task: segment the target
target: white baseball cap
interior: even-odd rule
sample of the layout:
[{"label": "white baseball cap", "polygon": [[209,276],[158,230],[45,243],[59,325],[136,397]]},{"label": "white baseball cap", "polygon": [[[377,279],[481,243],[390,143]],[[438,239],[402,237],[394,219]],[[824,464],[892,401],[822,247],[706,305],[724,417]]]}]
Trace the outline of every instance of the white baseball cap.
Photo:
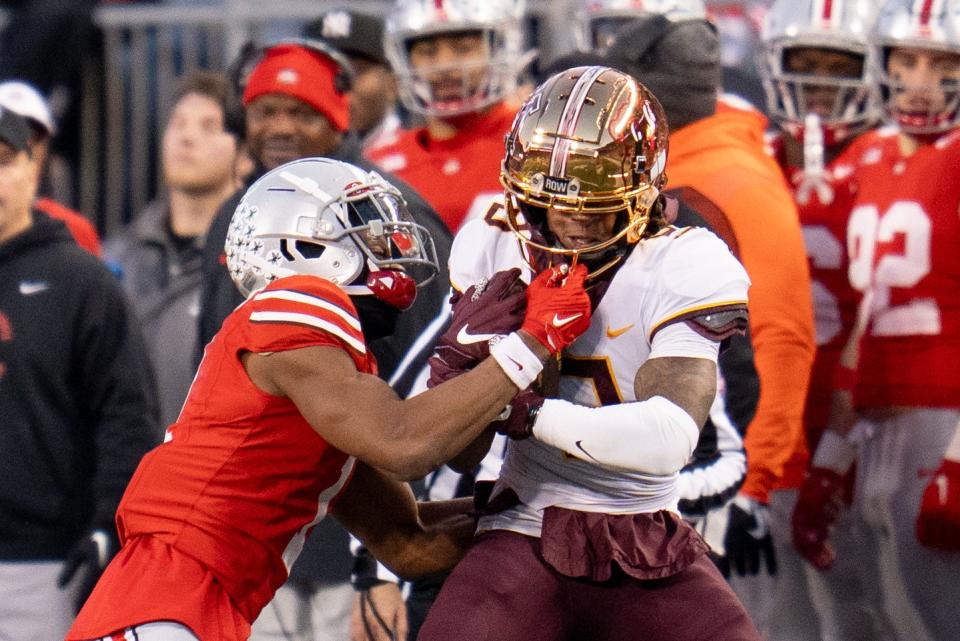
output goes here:
[{"label": "white baseball cap", "polygon": [[21,81],[5,81],[0,84],[0,106],[36,123],[46,131],[47,136],[52,137],[55,133],[56,129],[51,112],[46,100],[36,88],[29,84]]}]

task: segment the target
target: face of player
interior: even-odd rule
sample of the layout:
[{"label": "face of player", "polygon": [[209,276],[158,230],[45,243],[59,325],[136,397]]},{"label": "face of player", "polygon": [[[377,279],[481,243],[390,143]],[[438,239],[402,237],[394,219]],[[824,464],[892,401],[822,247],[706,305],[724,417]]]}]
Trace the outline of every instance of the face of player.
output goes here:
[{"label": "face of player", "polygon": [[827,83],[819,84],[815,81],[819,78],[826,80],[855,80],[862,77],[864,57],[851,52],[827,48],[805,47],[796,47],[784,51],[783,70],[790,74],[809,76],[811,81],[804,84],[801,106],[805,113],[817,113],[822,119],[833,116],[840,88]]},{"label": "face of player", "polygon": [[262,164],[266,170],[271,170],[287,162],[308,157],[327,156],[336,149],[342,136],[331,124],[328,119],[308,104],[296,98],[284,94],[270,93],[258,97],[248,104],[246,110],[246,122],[247,142],[251,155]]},{"label": "face of player", "polygon": [[552,208],[548,208],[546,216],[547,227],[564,249],[578,249],[601,243],[610,239],[614,234],[618,216],[616,212],[603,214],[591,213],[562,211]]},{"label": "face of player", "polygon": [[351,92],[350,111],[351,128],[362,135],[367,133],[377,126],[394,106],[397,95],[395,80],[389,69],[384,65],[362,58],[354,57],[351,61],[355,74]]},{"label": "face of player", "polygon": [[4,142],[0,142],[0,242],[3,242],[27,229],[31,223],[31,207],[36,195],[38,179],[38,165],[25,151],[18,151]]},{"label": "face of player", "polygon": [[225,131],[223,109],[213,98],[197,93],[190,93],[179,100],[170,117],[162,139],[162,157],[165,179],[169,187],[190,192],[202,193],[221,189],[233,180],[237,150],[237,142],[234,136]]},{"label": "face of player", "polygon": [[468,97],[476,95],[486,79],[487,69],[486,64],[490,58],[490,50],[486,39],[481,31],[470,31],[425,37],[412,41],[409,50],[409,57],[412,69],[429,84],[433,100],[438,103],[451,103],[458,104]]},{"label": "face of player", "polygon": [[[887,70],[891,83],[895,86],[894,107],[902,113],[924,116],[943,112],[950,102],[956,99],[960,74],[960,54],[925,49],[909,48],[892,48],[887,59]],[[953,87],[949,92],[944,89],[949,86]]]}]

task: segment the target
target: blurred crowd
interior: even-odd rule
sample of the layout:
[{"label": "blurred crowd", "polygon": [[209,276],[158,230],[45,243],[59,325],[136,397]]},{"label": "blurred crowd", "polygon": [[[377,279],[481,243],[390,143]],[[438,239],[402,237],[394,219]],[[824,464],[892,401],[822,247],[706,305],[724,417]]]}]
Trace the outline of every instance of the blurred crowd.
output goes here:
[{"label": "blurred crowd", "polygon": [[[345,8],[326,9],[288,38],[246,44],[225,69],[188,69],[151,135],[161,162],[155,195],[120,228],[105,229],[97,212],[76,212],[73,184],[79,156],[82,63],[97,35],[93,15],[97,2],[4,2],[8,17],[0,50],[0,641],[63,638],[100,574],[120,547],[113,516],[134,469],[179,417],[205,349],[243,298],[228,267],[230,223],[246,191],[267,173],[298,158],[327,157],[380,173],[400,190],[414,218],[433,238],[441,270],[390,334],[370,341],[382,378],[403,398],[425,390],[434,346],[450,322],[449,287],[461,291],[451,257],[458,231],[479,220],[502,226],[512,191],[503,142],[548,79],[569,69],[606,66],[637,80],[656,97],[670,126],[663,192],[677,205],[672,224],[707,228],[722,240],[750,275],[749,323],[744,336],[724,336],[717,395],[693,454],[677,476],[673,510],[693,526],[763,638],[773,641],[944,640],[956,638],[960,561],[960,358],[960,102],[960,0],[586,0],[569,3],[568,33],[550,37],[573,45],[551,60],[538,56],[520,0],[395,0],[378,15]],[[252,624],[252,640],[414,641],[447,577],[441,573],[403,582],[329,518],[313,529],[288,579]],[[498,478],[510,438],[500,433],[467,469],[442,466],[414,484],[422,502],[468,496]],[[597,406],[624,403],[593,378]],[[584,369],[568,369],[564,358],[558,376],[589,378]]]}]

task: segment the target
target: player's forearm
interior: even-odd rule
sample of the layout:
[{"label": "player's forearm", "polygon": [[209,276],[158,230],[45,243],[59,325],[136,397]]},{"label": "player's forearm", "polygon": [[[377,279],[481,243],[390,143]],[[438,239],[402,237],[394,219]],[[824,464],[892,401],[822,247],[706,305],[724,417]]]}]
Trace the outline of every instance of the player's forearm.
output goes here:
[{"label": "player's forearm", "polygon": [[[419,478],[453,458],[471,444],[519,391],[518,386],[495,358],[491,357],[479,364],[475,369],[403,402],[396,407],[397,413],[392,419],[393,429],[385,436],[384,451],[391,452],[381,467],[398,478],[407,479]],[[550,355],[536,340],[526,337],[523,343],[529,348],[531,361],[525,364],[527,373],[535,365],[541,367]]]}]

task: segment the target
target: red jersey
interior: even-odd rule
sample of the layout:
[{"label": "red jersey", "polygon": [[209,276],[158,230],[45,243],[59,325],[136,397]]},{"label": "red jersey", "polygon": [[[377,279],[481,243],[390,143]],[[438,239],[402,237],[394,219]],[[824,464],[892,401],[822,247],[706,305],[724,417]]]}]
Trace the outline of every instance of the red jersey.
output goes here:
[{"label": "red jersey", "polygon": [[[289,398],[267,395],[251,382],[239,358],[243,352],[268,353],[319,345],[335,346],[349,353],[359,371],[373,374],[377,370],[372,356],[367,352],[356,311],[346,294],[327,281],[311,276],[294,276],[278,280],[247,300],[226,319],[222,328],[208,347],[178,421],[169,429],[164,443],[146,455],[131,480],[117,512],[117,526],[124,548],[113,564],[141,567],[124,552],[144,537],[193,559],[200,567],[188,568],[193,581],[207,569],[242,619],[252,623],[288,575],[310,529],[322,518],[348,481],[355,459],[331,446],[309,425]],[[95,638],[129,626],[160,619],[177,621],[196,631],[207,630],[216,636],[199,635],[206,641],[233,638],[229,631],[215,630],[217,624],[198,619],[196,603],[171,598],[159,613],[156,595],[139,590],[132,594],[118,594],[130,577],[117,578],[121,570],[109,570],[79,616],[69,639]]]},{"label": "red jersey", "polygon": [[36,209],[55,219],[59,220],[65,223],[69,231],[78,245],[96,257],[101,257],[101,246],[99,237],[93,224],[83,215],[49,198],[38,198],[34,205]]},{"label": "red jersey", "polygon": [[855,322],[859,293],[850,286],[847,276],[848,266],[846,234],[848,217],[856,194],[856,184],[852,177],[858,147],[856,143],[849,145],[824,169],[823,184],[827,191],[821,195],[828,201],[824,203],[818,190],[804,186],[805,175],[802,168],[787,166],[782,137],[778,135],[768,140],[769,151],[779,163],[797,204],[810,271],[815,326],[816,352],[804,410],[805,441],[799,443],[791,460],[786,464],[783,478],[777,487],[796,488],[802,483],[810,452],[814,451],[821,435],[827,424],[832,399],[834,375],[841,353]]},{"label": "red jersey", "polygon": [[492,200],[504,192],[499,180],[501,164],[504,154],[504,140],[512,125],[517,110],[506,103],[501,103],[485,113],[464,118],[463,124],[454,137],[446,140],[433,140],[425,128],[399,131],[382,145],[366,151],[368,158],[384,170],[393,174],[410,185],[435,209],[451,231],[455,233],[465,220],[485,214]]},{"label": "red jersey", "polygon": [[913,406],[918,407],[960,407],[960,230],[960,130],[954,130],[931,144],[923,144],[909,157],[902,152],[898,132],[888,129],[869,134],[857,160],[856,177],[859,189],[848,225],[849,276],[851,284],[863,293],[870,292],[868,325],[860,348],[858,383],[854,396],[857,407]]}]

